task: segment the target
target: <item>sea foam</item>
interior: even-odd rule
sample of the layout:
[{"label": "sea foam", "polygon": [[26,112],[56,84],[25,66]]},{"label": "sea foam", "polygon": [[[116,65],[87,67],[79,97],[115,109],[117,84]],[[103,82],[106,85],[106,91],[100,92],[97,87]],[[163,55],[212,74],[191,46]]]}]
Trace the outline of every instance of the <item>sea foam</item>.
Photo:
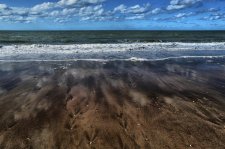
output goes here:
[{"label": "sea foam", "polygon": [[26,45],[2,45],[0,49],[0,60],[3,61],[31,60],[37,61],[60,60],[81,60],[79,59],[88,60],[148,60],[163,59],[171,57],[175,57],[212,56],[220,56],[225,55],[225,42],[199,43],[190,43],[170,42],[165,43],[129,43],[107,44],[81,44],[59,45],[38,44]]}]

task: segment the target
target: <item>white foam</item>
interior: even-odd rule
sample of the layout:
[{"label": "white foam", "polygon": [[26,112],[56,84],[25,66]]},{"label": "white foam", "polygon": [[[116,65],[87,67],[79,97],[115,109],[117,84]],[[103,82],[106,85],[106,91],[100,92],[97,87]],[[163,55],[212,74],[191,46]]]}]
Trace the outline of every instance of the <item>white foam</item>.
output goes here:
[{"label": "white foam", "polygon": [[[0,60],[47,60],[45,61],[52,60],[63,60],[86,59],[90,60],[119,59],[139,60],[156,59],[160,59],[169,57],[188,56],[195,56],[194,52],[204,51],[203,50],[212,52],[208,54],[213,54],[212,50],[213,51],[217,52],[216,54],[211,56],[216,56],[221,54],[217,50],[225,52],[225,42],[200,43],[190,43],[170,42],[167,43],[129,43],[107,44],[81,44],[59,45],[36,44],[28,45],[3,45],[0,49]],[[194,54],[186,55],[182,54],[182,53],[190,51]],[[209,56],[211,55],[204,54],[199,56]]]}]

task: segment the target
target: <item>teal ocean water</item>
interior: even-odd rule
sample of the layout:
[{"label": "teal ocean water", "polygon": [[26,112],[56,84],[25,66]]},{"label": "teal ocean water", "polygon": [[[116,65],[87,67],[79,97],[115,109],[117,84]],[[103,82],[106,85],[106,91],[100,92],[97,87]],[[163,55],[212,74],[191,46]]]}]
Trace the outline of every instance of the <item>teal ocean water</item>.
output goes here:
[{"label": "teal ocean water", "polygon": [[0,31],[0,44],[62,44],[85,43],[121,43],[142,42],[225,42],[225,31]]}]

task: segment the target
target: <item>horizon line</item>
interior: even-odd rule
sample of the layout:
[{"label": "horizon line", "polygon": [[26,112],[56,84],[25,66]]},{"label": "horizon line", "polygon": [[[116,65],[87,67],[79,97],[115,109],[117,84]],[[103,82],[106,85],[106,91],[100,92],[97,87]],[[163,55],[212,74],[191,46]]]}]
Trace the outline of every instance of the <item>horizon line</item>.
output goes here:
[{"label": "horizon line", "polygon": [[15,29],[1,30],[0,28],[0,32],[5,31],[225,31],[225,29],[217,29],[209,30],[211,29],[206,29],[200,30],[202,29],[195,30],[185,29],[181,30],[183,29],[175,29],[177,30],[171,29],[172,30],[166,29],[154,30],[148,29],[150,30],[144,29],[128,29],[130,30],[122,29],[114,29],[110,30],[106,29],[95,29],[97,30],[93,29],[88,30],[70,29],[72,30],[68,29],[52,29],[54,30],[48,29],[27,29],[19,30],[17,29],[13,30]]}]

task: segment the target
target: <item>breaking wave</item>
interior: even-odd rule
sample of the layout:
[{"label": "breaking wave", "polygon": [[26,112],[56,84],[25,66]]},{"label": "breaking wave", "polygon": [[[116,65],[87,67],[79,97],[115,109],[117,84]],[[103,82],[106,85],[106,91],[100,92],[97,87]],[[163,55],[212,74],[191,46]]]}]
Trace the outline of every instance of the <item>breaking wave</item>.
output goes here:
[{"label": "breaking wave", "polygon": [[0,46],[0,61],[59,61],[82,60],[104,61],[111,60],[126,60],[135,61],[158,60],[181,57],[183,58],[196,57],[223,57],[225,54],[225,42],[199,43],[189,43],[171,42],[166,43],[137,43],[99,44],[82,44],[60,45],[39,44],[25,45],[4,45]]}]

